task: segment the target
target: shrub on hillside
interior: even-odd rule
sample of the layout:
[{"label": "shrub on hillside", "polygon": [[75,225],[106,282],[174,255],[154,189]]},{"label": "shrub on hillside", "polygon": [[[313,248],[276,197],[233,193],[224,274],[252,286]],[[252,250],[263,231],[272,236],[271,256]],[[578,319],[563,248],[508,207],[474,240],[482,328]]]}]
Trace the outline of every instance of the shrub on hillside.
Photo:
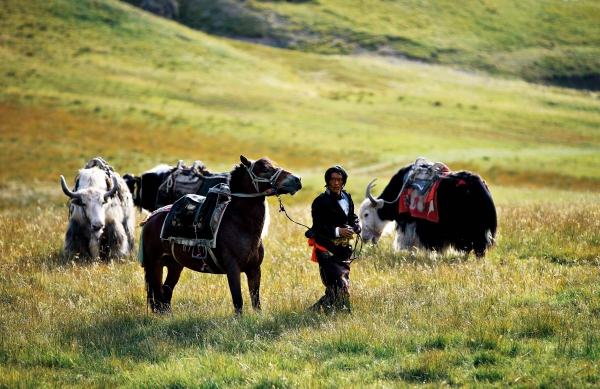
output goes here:
[{"label": "shrub on hillside", "polygon": [[179,14],[179,3],[175,0],[122,0],[131,4],[139,7],[147,11],[162,17],[169,19],[177,19]]},{"label": "shrub on hillside", "polygon": [[247,7],[245,3],[234,0],[180,0],[180,22],[189,27],[213,34],[225,36],[238,36],[259,38],[264,37],[268,28],[268,24],[263,15]]}]

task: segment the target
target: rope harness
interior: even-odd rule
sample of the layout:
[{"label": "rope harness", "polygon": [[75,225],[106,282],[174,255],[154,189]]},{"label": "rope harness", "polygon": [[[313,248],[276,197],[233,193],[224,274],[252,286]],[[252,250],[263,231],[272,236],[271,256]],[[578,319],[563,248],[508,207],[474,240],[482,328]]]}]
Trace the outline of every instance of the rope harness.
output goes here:
[{"label": "rope harness", "polygon": [[[243,197],[252,197],[267,196],[275,194],[279,188],[276,186],[276,182],[279,176],[283,171],[283,168],[277,168],[275,172],[269,179],[265,178],[259,177],[253,172],[255,162],[252,162],[250,166],[245,166],[248,173],[257,192],[258,193],[253,194],[237,193],[231,193],[232,196]],[[261,193],[258,187],[259,183],[269,183],[272,187]]]},{"label": "rope harness", "polygon": [[[350,263],[356,259],[360,258],[362,252],[363,246],[363,242],[361,234],[357,234],[357,242],[361,242],[358,244],[355,244],[353,248],[352,255],[348,260],[343,262],[348,262]],[[303,224],[292,219],[287,212],[282,202],[281,198],[278,194],[277,197],[280,205],[279,212],[283,212],[290,221],[307,229],[307,231],[311,228]],[[320,234],[315,233],[315,234],[327,239],[330,239]],[[355,253],[359,245],[360,244],[360,249],[358,250],[358,254]]]},{"label": "rope harness", "polygon": [[392,201],[388,201],[380,199],[383,203],[392,204],[399,200],[407,184],[408,184],[417,179],[423,180],[434,181],[444,177],[441,175],[451,171],[441,162],[430,163],[425,158],[419,157],[403,178],[403,184],[396,198]]}]

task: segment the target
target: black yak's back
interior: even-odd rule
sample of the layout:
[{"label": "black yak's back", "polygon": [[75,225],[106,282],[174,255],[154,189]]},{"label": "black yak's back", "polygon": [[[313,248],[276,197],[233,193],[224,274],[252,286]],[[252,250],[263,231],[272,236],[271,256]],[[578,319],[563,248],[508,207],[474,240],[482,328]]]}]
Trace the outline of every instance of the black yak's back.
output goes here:
[{"label": "black yak's back", "polygon": [[439,224],[440,231],[444,236],[444,240],[459,249],[467,251],[474,250],[478,255],[482,255],[488,247],[493,244],[497,228],[497,216],[495,206],[490,192],[484,180],[477,174],[466,171],[459,171],[450,174],[442,179],[438,188],[437,199],[440,219]]}]

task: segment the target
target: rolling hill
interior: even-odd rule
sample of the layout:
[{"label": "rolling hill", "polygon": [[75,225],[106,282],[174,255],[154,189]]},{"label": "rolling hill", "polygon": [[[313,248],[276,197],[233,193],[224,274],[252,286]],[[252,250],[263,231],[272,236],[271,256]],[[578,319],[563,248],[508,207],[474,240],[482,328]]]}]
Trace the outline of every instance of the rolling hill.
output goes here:
[{"label": "rolling hill", "polygon": [[[223,388],[441,387],[598,388],[600,351],[600,101],[598,92],[566,89],[418,61],[409,61],[386,53],[323,54],[258,45],[215,36],[155,16],[118,0],[0,0],[0,303],[0,388]],[[358,204],[368,181],[379,177],[377,194],[392,174],[420,156],[445,163],[453,170],[468,168],[480,173],[488,183],[498,210],[497,244],[483,260],[460,252],[392,251],[392,236],[384,235],[377,247],[364,245],[352,267],[352,315],[319,315],[306,310],[323,292],[317,265],[312,262],[303,229],[276,211],[276,199],[269,200],[272,215],[262,272],[261,315],[248,309],[249,295],[244,286],[245,313],[234,318],[226,277],[184,271],[174,297],[172,315],[153,315],[148,312],[143,271],[135,255],[109,262],[69,257],[62,253],[69,212],[58,178],[61,174],[70,179],[93,157],[102,156],[121,173],[138,173],[160,163],[200,160],[216,172],[230,169],[242,153],[252,159],[266,155],[303,177],[303,190],[284,199],[290,217],[310,225],[310,202],[323,187],[323,172],[330,164],[342,164],[349,173],[348,189]],[[237,4],[272,10],[295,10],[295,16],[317,21],[316,16],[302,16],[300,10],[320,10],[342,27],[377,31],[350,17],[350,11],[375,20],[385,11],[399,25],[412,18],[395,19],[393,9],[435,9],[435,3],[458,12],[449,2],[408,1],[363,2],[372,8],[342,10],[340,1],[262,2],[248,0]],[[539,0],[539,6],[557,10],[580,9],[583,28],[596,3]],[[491,34],[474,34],[473,44],[484,58],[497,48]],[[479,18],[495,6],[491,0],[469,2]],[[498,3],[490,18],[496,21],[517,3]],[[547,40],[559,42],[568,38],[560,28]],[[446,23],[440,10],[429,28]],[[533,3],[525,0],[520,3],[528,13]],[[440,32],[434,40],[452,39]],[[410,39],[421,39],[417,28]]]},{"label": "rolling hill", "polygon": [[[376,53],[397,58],[407,58],[433,64],[441,64],[462,69],[520,78],[533,82],[594,90],[600,90],[600,49],[597,43],[600,39],[600,4],[592,1],[514,0],[504,1],[482,0],[477,1],[421,0],[399,1],[361,0],[293,1],[179,0],[180,8],[179,21],[187,26],[213,34],[240,38],[280,47],[308,52],[335,54]],[[125,0],[133,4],[139,5],[141,0]]]},{"label": "rolling hill", "polygon": [[255,158],[265,155],[286,164],[303,168],[308,181],[314,176],[314,188],[320,187],[321,171],[334,161],[343,164],[358,176],[357,186],[362,189],[369,178],[386,176],[420,156],[445,162],[453,169],[468,168],[477,170],[492,182],[512,184],[586,189],[598,189],[600,101],[596,93],[549,87],[491,77],[443,67],[373,55],[346,56],[313,54],[268,47],[211,36],[163,19],[116,0],[86,0],[75,2],[63,0],[21,2],[6,0],[0,12],[0,113],[2,182],[32,179],[55,182],[59,174],[72,174],[93,156],[101,155],[121,171],[140,172],[162,162],[201,159],[214,170],[228,170],[241,153]]}]

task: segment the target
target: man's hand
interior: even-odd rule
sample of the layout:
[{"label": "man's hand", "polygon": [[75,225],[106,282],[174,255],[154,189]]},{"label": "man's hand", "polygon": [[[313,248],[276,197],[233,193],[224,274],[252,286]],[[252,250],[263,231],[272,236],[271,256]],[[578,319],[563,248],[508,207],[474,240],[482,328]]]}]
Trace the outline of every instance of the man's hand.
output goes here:
[{"label": "man's hand", "polygon": [[354,231],[348,228],[342,227],[339,228],[339,233],[340,237],[344,238],[348,238],[350,239],[353,237]]}]

